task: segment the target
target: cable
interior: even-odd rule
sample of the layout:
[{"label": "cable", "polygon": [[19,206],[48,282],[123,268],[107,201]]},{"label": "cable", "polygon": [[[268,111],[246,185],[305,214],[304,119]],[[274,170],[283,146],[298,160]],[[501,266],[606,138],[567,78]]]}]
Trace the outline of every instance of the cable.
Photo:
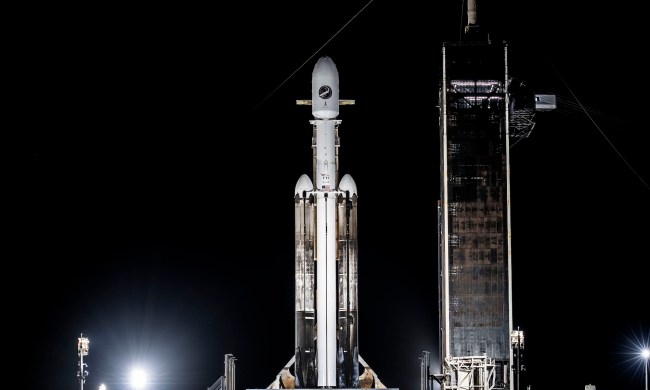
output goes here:
[{"label": "cable", "polygon": [[303,67],[319,52],[331,41],[346,27],[366,8],[375,0],[371,0],[364,6],[347,22],[330,38],[320,47],[301,65],[293,72],[281,83],[272,91],[259,103],[254,107],[253,112],[258,108],[276,92],[280,88],[290,79]]},{"label": "cable", "polygon": [[650,187],[636,171],[622,155],[616,148],[613,144],[593,119],[589,113],[582,104],[569,86],[550,59],[547,58],[553,68],[562,82],[570,93],[581,109],[612,148],[633,173],[643,184],[648,190]]}]

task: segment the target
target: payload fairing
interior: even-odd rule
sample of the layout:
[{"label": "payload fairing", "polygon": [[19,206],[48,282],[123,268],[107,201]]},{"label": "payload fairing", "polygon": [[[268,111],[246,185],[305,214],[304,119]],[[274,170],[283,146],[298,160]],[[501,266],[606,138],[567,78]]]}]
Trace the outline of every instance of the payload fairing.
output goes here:
[{"label": "payload fairing", "polygon": [[295,354],[268,388],[386,388],[371,369],[360,356],[358,348],[357,249],[357,191],[355,182],[348,173],[339,180],[338,157],[339,138],[338,131],[341,120],[337,119],[340,105],[355,104],[350,100],[339,100],[339,80],[338,71],[332,59],[326,56],[317,61],[312,74],[312,100],[298,100],[297,104],[311,105],[314,119],[310,121],[313,127],[312,147],[313,151],[313,182],[306,173],[299,177],[295,190]]}]

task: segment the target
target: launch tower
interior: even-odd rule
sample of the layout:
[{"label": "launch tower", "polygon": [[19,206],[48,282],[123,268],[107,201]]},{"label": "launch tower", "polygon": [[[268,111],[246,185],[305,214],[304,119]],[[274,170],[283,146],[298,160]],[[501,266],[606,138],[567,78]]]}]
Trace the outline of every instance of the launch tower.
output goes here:
[{"label": "launch tower", "polygon": [[467,22],[463,42],[444,43],[442,47],[442,68],[439,93],[440,175],[440,200],[438,206],[440,349],[441,374],[428,376],[428,353],[423,358],[426,362],[422,375],[423,389],[428,390],[430,378],[439,381],[442,390],[471,390],[514,389],[520,366],[523,343],[522,332],[513,328],[510,183],[510,147],[531,134],[536,113],[555,110],[555,95],[534,94],[521,82],[510,76],[508,66],[508,47],[505,42],[493,43],[478,26],[476,0],[467,0]]},{"label": "launch tower", "polygon": [[442,71],[439,94],[440,120],[440,178],[439,227],[440,355],[442,373],[438,378],[443,390],[471,390],[510,389],[512,381],[511,365],[513,358],[510,346],[510,335],[512,327],[511,260],[510,242],[509,111],[507,44],[503,43],[492,43],[478,30],[475,1],[468,1],[468,23],[465,30],[466,43],[444,43],[442,49]]}]

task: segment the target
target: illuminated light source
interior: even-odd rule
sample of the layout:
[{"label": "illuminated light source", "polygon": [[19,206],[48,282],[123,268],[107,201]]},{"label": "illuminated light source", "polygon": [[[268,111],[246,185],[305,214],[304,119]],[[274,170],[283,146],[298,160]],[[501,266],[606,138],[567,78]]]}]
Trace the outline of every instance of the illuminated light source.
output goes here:
[{"label": "illuminated light source", "polygon": [[107,389],[105,384],[101,384],[100,383],[99,388],[98,390],[105,390]]},{"label": "illuminated light source", "polygon": [[83,337],[83,334],[80,335],[82,336],[78,338],[78,355],[81,356],[87,356],[89,353],[89,340],[87,337]]},{"label": "illuminated light source", "polygon": [[147,384],[147,375],[145,371],[140,368],[135,368],[131,371],[130,378],[130,386],[135,389],[144,389]]}]

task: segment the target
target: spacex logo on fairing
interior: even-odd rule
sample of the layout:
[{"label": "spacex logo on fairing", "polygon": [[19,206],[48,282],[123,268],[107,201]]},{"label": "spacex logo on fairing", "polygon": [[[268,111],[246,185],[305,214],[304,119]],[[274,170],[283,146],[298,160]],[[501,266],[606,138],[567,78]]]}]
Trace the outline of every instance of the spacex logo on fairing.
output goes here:
[{"label": "spacex logo on fairing", "polygon": [[330,86],[324,85],[325,86],[321,86],[319,90],[319,97],[326,100],[327,99],[329,99],[332,95],[332,90]]}]

